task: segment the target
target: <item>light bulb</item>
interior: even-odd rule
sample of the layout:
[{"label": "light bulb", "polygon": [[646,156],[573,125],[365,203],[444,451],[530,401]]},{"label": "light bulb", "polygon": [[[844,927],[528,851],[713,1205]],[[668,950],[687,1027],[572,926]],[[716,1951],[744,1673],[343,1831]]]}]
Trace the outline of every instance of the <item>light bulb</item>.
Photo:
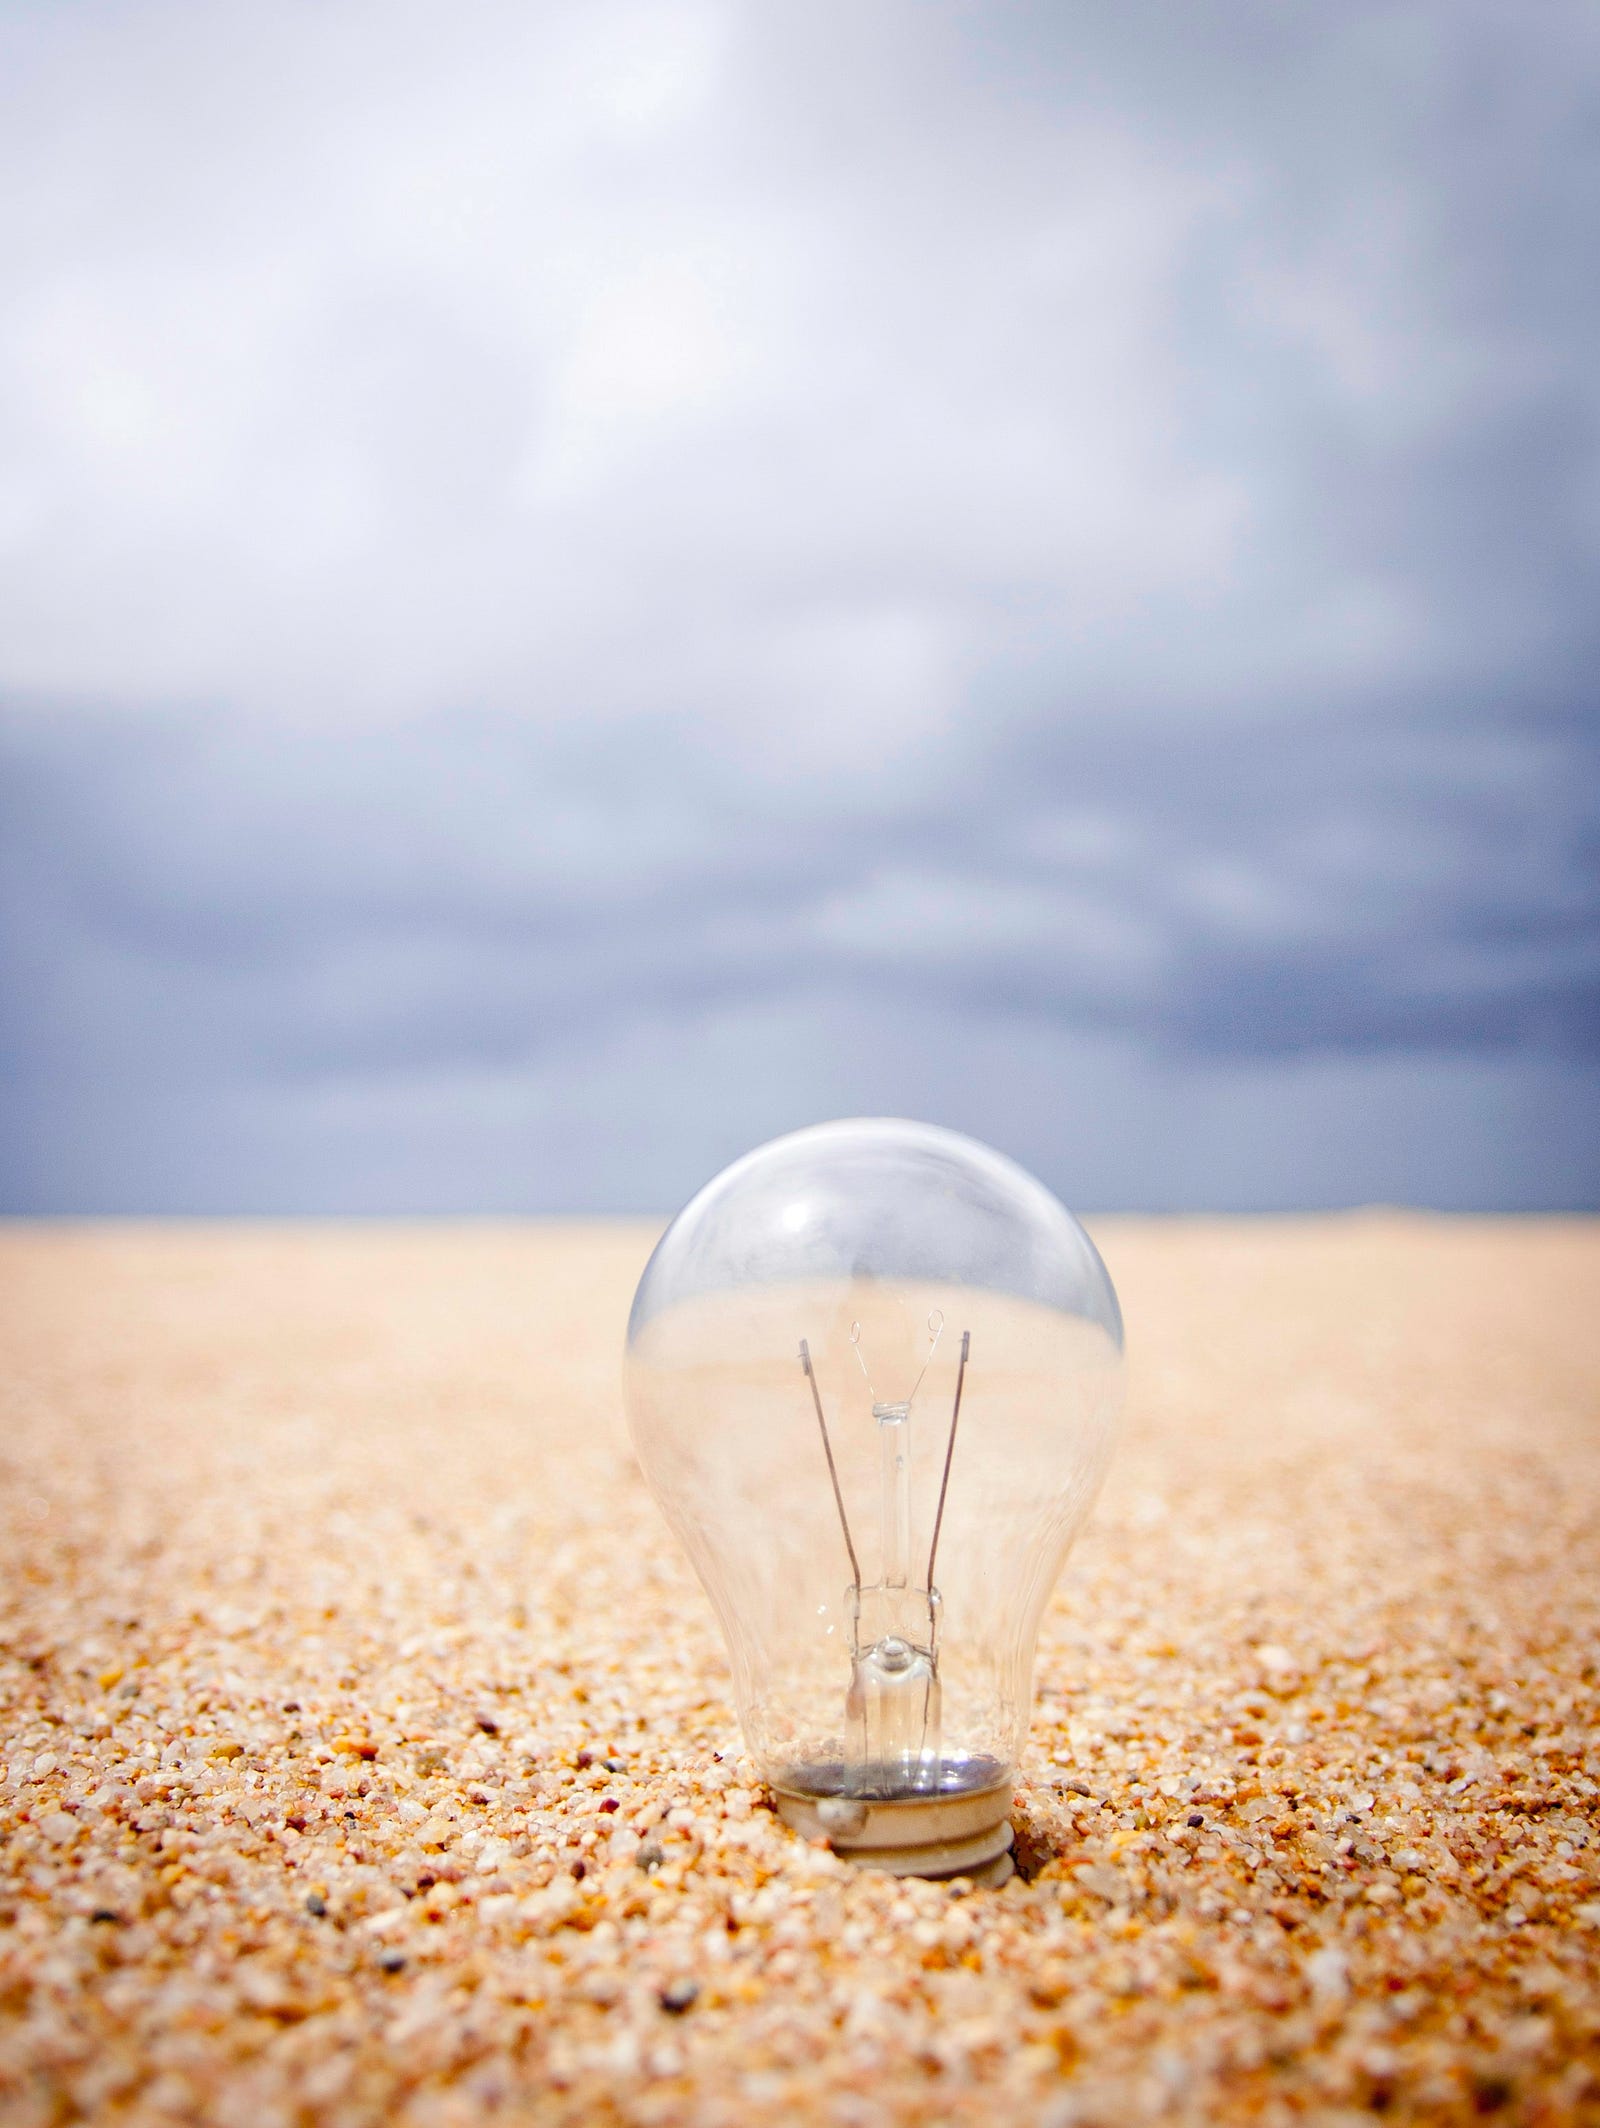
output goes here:
[{"label": "light bulb", "polygon": [[750,1749],[789,1824],[862,1861],[902,1873],[1001,1881],[1010,1870],[1009,1794],[1030,1718],[1033,1653],[1041,1614],[1102,1475],[1121,1398],[1122,1324],[1113,1285],[1088,1235],[1049,1191],[1006,1158],[957,1133],[903,1121],[857,1120],[805,1129],[757,1149],[716,1176],[673,1221],[648,1262],[634,1301],[627,1337],[627,1397],[633,1442],[647,1480],[706,1588],[728,1644],[736,1704]]}]

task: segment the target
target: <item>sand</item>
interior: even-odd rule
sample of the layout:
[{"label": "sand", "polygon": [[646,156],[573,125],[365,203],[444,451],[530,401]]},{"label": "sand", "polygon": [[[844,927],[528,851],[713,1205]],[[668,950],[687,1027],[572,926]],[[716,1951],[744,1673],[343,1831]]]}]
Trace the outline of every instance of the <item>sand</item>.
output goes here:
[{"label": "sand", "polygon": [[742,1752],[710,1615],[632,1466],[618,1408],[620,1329],[650,1233],[634,1226],[8,1228],[0,1242],[0,2119],[276,2124],[994,2122],[1094,2128],[1150,2121],[1600,2122],[1600,1413],[1600,1227],[1367,1216],[1292,1223],[1094,1222],[1130,1324],[1131,1396],[1119,1459],[1042,1632],[1032,1743],[1016,1793],[1019,1875],[998,1891],[908,1882],[856,1870],[783,1828]]}]

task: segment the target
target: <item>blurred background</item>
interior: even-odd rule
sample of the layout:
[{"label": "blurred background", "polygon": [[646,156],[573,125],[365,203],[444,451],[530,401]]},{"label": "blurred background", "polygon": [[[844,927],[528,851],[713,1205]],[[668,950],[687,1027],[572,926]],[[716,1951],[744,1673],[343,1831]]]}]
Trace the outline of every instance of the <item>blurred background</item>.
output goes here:
[{"label": "blurred background", "polygon": [[1264,0],[922,0],[223,5],[0,2],[0,1207],[12,1212],[669,1211],[728,1157],[779,1130],[835,1113],[900,1112],[967,1128],[1021,1158],[1079,1209],[1289,1208],[1381,1201],[1518,1210],[1600,1202],[1600,725],[1600,15],[1587,0],[1296,6]]}]

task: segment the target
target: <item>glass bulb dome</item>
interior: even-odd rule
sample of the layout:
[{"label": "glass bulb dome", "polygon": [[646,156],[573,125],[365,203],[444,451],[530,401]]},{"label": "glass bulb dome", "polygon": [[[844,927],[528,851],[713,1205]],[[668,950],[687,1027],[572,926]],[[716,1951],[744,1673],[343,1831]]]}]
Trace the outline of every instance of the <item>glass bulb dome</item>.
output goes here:
[{"label": "glass bulb dome", "polygon": [[909,1873],[995,1875],[1008,1869],[1006,1807],[1029,1720],[1034,1643],[1042,1611],[1102,1476],[1121,1399],[1123,1324],[1108,1272],[1082,1227],[1044,1187],[998,1153],[949,1131],[904,1121],[856,1120],[802,1130],[755,1150],[714,1178],[674,1220],[651,1257],[635,1297],[626,1340],[631,1436],[649,1484],[702,1579],[727,1639],[738,1709],[749,1745],[789,1822],[865,1860]]}]

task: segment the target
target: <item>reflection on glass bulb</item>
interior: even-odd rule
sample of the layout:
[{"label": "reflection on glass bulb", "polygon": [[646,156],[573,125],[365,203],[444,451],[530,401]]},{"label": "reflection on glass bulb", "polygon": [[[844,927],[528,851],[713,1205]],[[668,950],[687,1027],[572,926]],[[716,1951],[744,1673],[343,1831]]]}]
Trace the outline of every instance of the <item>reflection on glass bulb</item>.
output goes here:
[{"label": "reflection on glass bulb", "polygon": [[724,1630],[745,1734],[788,1822],[860,1859],[906,1873],[1000,1877],[1009,1869],[1009,1789],[1030,1713],[1032,1653],[1042,1610],[1102,1475],[1121,1391],[1122,1326],[1112,1283],[1085,1232],[1043,1187],[1002,1156],[953,1133],[904,1122],[855,1121],[801,1131],[750,1153],[709,1184],[668,1228],[641,1280],[627,1333],[630,1426],[645,1475],[705,1584]]}]

